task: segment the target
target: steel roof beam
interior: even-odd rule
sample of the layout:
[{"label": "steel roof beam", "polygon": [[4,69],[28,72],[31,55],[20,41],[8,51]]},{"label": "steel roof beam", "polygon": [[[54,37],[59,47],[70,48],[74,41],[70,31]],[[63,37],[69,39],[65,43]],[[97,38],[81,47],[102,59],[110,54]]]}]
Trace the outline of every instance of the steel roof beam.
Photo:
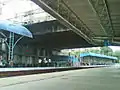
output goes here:
[{"label": "steel roof beam", "polygon": [[[103,39],[104,40],[109,38],[107,37],[103,37],[105,36],[101,37],[93,37],[93,39]],[[119,41],[120,37],[116,37],[118,36],[114,37],[114,39],[118,39]]]},{"label": "steel roof beam", "polygon": [[32,0],[32,1],[42,8],[47,12],[49,13],[57,19],[63,24],[69,28],[70,28],[76,33],[82,37],[87,41],[88,41],[88,42],[93,44],[93,39],[92,41],[93,34],[89,29],[80,19],[67,5],[63,0]]},{"label": "steel roof beam", "polygon": [[102,28],[106,36],[109,37],[110,40],[112,40],[114,36],[114,32],[112,22],[109,11],[108,7],[107,2],[106,0],[88,0],[93,10],[98,18],[100,25]]}]

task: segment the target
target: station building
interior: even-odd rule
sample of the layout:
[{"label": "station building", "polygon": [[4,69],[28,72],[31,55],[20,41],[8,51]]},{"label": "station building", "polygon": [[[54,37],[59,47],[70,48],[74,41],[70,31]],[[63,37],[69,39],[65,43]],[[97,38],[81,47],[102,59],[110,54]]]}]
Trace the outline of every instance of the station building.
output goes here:
[{"label": "station building", "polygon": [[[48,61],[51,59],[51,56],[56,55],[58,55],[56,54],[60,51],[58,50],[45,48],[40,46],[38,47],[34,46],[36,45],[29,44],[25,43],[27,44],[22,44],[20,43],[16,45],[14,49],[14,55],[13,62],[15,67],[32,67],[41,66],[40,64],[40,60],[45,61],[45,62]],[[6,45],[2,40],[1,38],[0,40],[0,62],[3,60],[5,60],[7,63],[8,59],[8,49]],[[46,58],[46,61],[45,60]]]},{"label": "station building", "polygon": [[84,54],[80,54],[80,61],[81,65],[109,65],[114,63],[117,62],[118,58],[116,57],[99,54],[93,53],[82,53]]}]

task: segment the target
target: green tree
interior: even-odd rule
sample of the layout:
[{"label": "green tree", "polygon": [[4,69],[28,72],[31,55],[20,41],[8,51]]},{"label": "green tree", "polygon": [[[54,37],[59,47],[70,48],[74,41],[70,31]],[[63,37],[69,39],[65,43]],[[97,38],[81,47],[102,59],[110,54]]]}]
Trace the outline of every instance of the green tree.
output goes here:
[{"label": "green tree", "polygon": [[112,56],[113,52],[113,51],[110,47],[106,46],[104,47],[102,47],[100,48],[101,54],[108,55]]},{"label": "green tree", "polygon": [[78,55],[81,53],[91,53],[89,52],[93,53],[102,54],[112,56],[113,54],[113,50],[109,47],[103,47],[99,48],[86,48],[82,50],[79,50],[75,51],[77,50],[73,50],[69,53],[72,55],[80,56]]},{"label": "green tree", "polygon": [[118,57],[120,60],[120,51],[115,51],[113,54],[113,56]]},{"label": "green tree", "polygon": [[90,49],[89,52],[94,53],[100,54],[100,50],[98,49]]}]

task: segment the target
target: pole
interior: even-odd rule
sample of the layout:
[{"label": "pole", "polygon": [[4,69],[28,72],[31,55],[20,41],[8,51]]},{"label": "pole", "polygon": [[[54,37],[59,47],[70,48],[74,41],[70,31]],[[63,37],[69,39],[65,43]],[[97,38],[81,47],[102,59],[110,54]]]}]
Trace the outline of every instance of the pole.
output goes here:
[{"label": "pole", "polygon": [[[13,58],[14,54],[13,56],[14,50],[14,48],[16,45],[24,36],[19,37],[15,42],[14,39],[14,33],[12,32],[10,32],[9,37],[9,42],[7,42],[7,40],[4,41],[6,44],[8,48],[8,61],[10,65],[11,61],[13,64]],[[3,37],[7,39],[7,37],[4,33],[0,32],[0,33]]]},{"label": "pole", "polygon": [[9,41],[8,46],[9,44],[8,51],[8,59],[10,66],[13,66],[13,53],[14,41],[14,33],[12,32],[11,31],[9,37]]}]

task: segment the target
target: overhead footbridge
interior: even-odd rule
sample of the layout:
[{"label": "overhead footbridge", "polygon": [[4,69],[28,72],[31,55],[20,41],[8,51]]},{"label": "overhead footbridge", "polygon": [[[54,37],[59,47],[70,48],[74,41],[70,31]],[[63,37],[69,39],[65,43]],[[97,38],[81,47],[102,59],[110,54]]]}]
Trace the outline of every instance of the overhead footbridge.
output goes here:
[{"label": "overhead footbridge", "polygon": [[120,16],[119,7],[120,1],[118,0],[81,0],[31,0],[35,3],[58,20],[61,24],[70,29],[79,36],[81,37],[90,44],[95,45],[104,45],[104,42],[107,40],[110,44],[111,45],[119,45],[120,37],[119,32],[120,34],[119,28],[120,30],[119,22],[120,24]]},{"label": "overhead footbridge", "polygon": [[36,44],[36,47],[41,47],[55,49],[73,48],[89,47],[92,47],[93,45],[89,43],[83,38],[79,36],[79,35],[75,33],[69,28],[68,28],[60,23],[56,20],[50,20],[52,21],[47,21],[39,23],[35,23],[30,25],[25,26],[33,33],[33,39],[25,38],[21,40],[21,43],[25,44],[27,43],[35,46]]}]

